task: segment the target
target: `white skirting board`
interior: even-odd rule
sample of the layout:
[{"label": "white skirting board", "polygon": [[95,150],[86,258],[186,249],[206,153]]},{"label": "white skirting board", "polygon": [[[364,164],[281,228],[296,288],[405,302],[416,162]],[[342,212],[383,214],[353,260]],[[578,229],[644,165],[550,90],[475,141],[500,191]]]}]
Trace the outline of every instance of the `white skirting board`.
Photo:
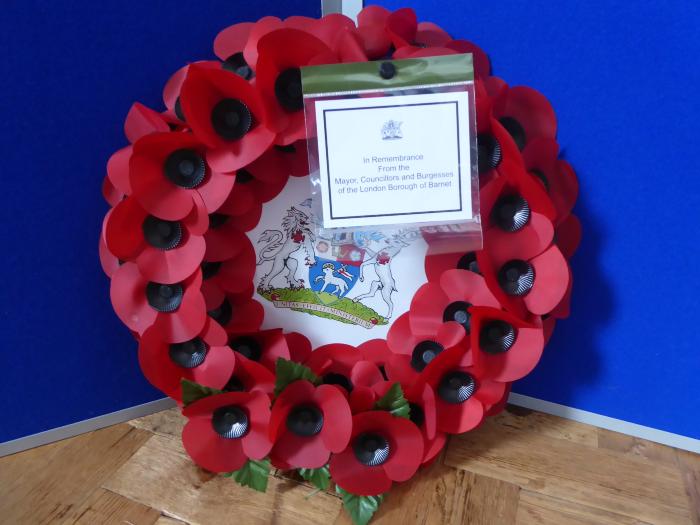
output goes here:
[{"label": "white skirting board", "polygon": [[[616,419],[515,393],[510,393],[509,402],[515,405],[606,429],[700,454],[700,440]],[[8,455],[70,437],[127,421],[174,407],[176,403],[171,399],[165,398],[76,423],[39,433],[0,444],[0,457]]]},{"label": "white skirting board", "polygon": [[176,402],[169,398],[164,398],[107,414],[60,427],[13,440],[0,444],[0,457],[16,453],[25,450],[96,430],[168,409],[176,406]]}]

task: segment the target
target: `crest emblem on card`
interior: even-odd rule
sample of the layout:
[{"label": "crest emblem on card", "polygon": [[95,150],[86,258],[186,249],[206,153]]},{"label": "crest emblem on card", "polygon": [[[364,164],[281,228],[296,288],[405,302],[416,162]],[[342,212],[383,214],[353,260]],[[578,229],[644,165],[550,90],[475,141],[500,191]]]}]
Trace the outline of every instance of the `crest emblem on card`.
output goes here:
[{"label": "crest emblem on card", "polygon": [[389,235],[376,232],[361,232],[337,234],[330,238],[317,235],[315,225],[316,221],[308,200],[299,205],[289,207],[280,221],[280,229],[267,229],[260,233],[257,241],[258,265],[261,276],[257,288],[258,294],[278,308],[284,308],[370,329],[374,326],[387,324],[393,313],[393,296],[396,292],[396,284],[391,267],[391,260],[416,237],[402,232]]},{"label": "crest emblem on card", "polygon": [[381,132],[383,140],[392,140],[404,138],[401,129],[402,122],[393,120],[388,120],[390,121],[385,122],[382,128]]}]

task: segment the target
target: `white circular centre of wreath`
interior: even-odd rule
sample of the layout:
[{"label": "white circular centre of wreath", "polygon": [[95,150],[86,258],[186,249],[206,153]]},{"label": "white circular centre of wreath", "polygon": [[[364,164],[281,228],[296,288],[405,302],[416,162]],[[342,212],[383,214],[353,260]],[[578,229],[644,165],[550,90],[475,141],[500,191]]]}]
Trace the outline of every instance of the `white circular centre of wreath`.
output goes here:
[{"label": "white circular centre of wreath", "polygon": [[248,235],[256,250],[257,262],[255,278],[256,298],[263,304],[265,311],[264,329],[282,327],[287,331],[297,331],[308,337],[314,347],[331,343],[358,345],[370,339],[385,338],[392,321],[408,310],[415,291],[426,281],[424,262],[427,245],[417,232],[398,230],[337,235],[331,239],[318,233],[309,197],[309,179],[291,177],[281,194],[264,205],[261,221]]}]

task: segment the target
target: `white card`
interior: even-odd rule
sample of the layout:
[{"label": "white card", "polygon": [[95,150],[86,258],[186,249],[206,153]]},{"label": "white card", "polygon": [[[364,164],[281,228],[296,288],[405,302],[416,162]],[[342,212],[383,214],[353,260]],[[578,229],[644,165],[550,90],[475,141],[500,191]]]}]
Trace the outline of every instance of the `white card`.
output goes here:
[{"label": "white card", "polygon": [[345,228],[407,224],[446,223],[473,220],[472,207],[469,101],[467,91],[456,92],[326,100],[316,100],[316,119],[318,135],[319,175],[322,194],[323,228]]}]

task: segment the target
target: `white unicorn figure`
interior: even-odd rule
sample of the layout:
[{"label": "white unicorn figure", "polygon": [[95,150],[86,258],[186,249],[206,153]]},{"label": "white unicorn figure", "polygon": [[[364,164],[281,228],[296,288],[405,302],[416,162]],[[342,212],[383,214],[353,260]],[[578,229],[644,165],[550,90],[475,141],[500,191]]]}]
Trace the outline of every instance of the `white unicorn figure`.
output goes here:
[{"label": "white unicorn figure", "polygon": [[323,292],[330,286],[335,286],[336,289],[327,293],[336,294],[339,298],[346,293],[348,289],[348,285],[345,279],[348,279],[344,273],[345,266],[342,266],[338,271],[339,275],[344,278],[337,277],[334,275],[335,267],[333,263],[325,263],[322,267],[323,275],[320,275],[315,278],[314,282],[318,282],[323,279],[323,287],[318,291]]},{"label": "white unicorn figure", "polygon": [[282,231],[276,230],[266,230],[261,233],[258,243],[268,243],[262,248],[257,262],[258,266],[268,261],[272,261],[272,269],[260,280],[259,289],[271,289],[271,282],[286,269],[288,272],[286,278],[290,288],[304,288],[304,280],[296,278],[298,263],[296,258],[291,255],[302,249],[305,253],[305,262],[308,267],[316,263],[314,248],[315,236],[309,225],[310,219],[305,213],[292,206],[282,221]]},{"label": "white unicorn figure", "polygon": [[366,266],[372,265],[378,278],[371,282],[369,291],[354,298],[353,301],[358,302],[363,299],[373,297],[380,291],[381,296],[388,308],[388,312],[385,318],[388,319],[393,315],[393,306],[392,296],[393,292],[397,291],[394,278],[391,269],[391,260],[400,252],[402,248],[409,246],[410,241],[408,236],[400,232],[384,239],[385,246],[375,251],[366,248],[366,252],[372,256],[365,260],[360,267],[360,273],[359,280],[364,283],[364,271]]}]

